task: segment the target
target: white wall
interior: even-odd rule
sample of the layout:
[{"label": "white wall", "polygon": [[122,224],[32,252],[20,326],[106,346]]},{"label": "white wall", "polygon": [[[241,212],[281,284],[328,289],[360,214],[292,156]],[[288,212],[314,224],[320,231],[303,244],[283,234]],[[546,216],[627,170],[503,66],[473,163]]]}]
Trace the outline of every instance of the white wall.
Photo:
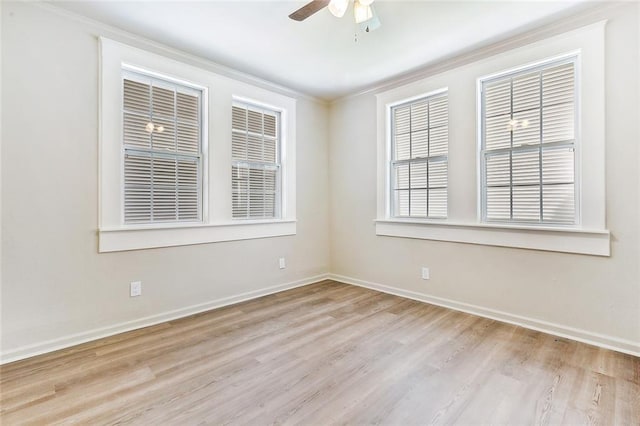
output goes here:
[{"label": "white wall", "polygon": [[[165,313],[181,314],[193,305],[265,291],[270,286],[299,282],[330,272],[360,284],[379,283],[404,291],[527,317],[541,324],[554,323],[560,330],[577,331],[600,342],[632,346],[640,343],[640,196],[639,131],[639,68],[638,5],[633,5],[610,20],[606,32],[606,155],[607,227],[613,233],[611,258],[376,236],[376,102],[374,93],[353,97],[328,107],[300,97],[297,104],[297,236],[101,254],[97,254],[98,74],[98,34],[159,53],[163,49],[93,25],[78,22],[29,3],[2,3],[2,176],[1,349],[4,355],[21,356],[144,323]],[[143,297],[128,298],[128,282],[143,280]],[[457,127],[475,141],[475,116]],[[421,265],[430,266],[432,279],[423,282],[418,275]],[[288,269],[278,270],[276,258],[286,256]]]},{"label": "white wall", "polygon": [[[640,116],[638,94],[638,5],[633,4],[620,11],[611,11],[605,37],[606,148],[606,224],[612,235],[611,257],[603,258],[592,256],[377,236],[373,222],[376,217],[376,103],[375,92],[345,99],[332,105],[330,139],[331,271],[345,281],[387,290],[516,322],[636,352],[640,351],[640,243],[638,220],[640,213],[638,194],[638,127],[636,122]],[[476,139],[475,105],[472,97],[470,108],[451,109],[449,128],[454,140],[465,143],[474,151]],[[467,174],[472,183],[465,194],[475,206],[475,167],[472,161]],[[473,93],[476,84],[473,79],[463,79],[457,83]],[[423,281],[420,277],[420,266],[431,267],[431,280]],[[449,93],[458,93],[460,87],[449,85]],[[453,194],[453,201],[461,195]]]},{"label": "white wall", "polygon": [[[328,209],[323,201],[328,197],[327,155],[328,131],[328,107],[300,96],[297,103],[297,232],[295,236],[102,254],[97,253],[98,199],[98,34],[155,51],[159,48],[86,24],[80,23],[40,7],[22,3],[4,3],[2,9],[2,120],[2,311],[1,348],[4,358],[15,357],[142,324],[145,320],[162,319],[161,314],[176,310],[183,314],[192,306],[250,292],[259,293],[268,287],[307,280],[329,272]],[[128,296],[129,281],[143,281],[143,296],[133,299]],[[277,265],[279,256],[287,257],[287,268],[281,271]]]}]

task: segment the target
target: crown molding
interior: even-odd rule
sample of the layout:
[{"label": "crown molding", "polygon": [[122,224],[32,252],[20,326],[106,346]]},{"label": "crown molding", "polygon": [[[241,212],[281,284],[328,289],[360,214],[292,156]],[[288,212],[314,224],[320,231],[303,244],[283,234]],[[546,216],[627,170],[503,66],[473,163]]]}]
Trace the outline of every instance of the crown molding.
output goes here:
[{"label": "crown molding", "polygon": [[567,11],[562,17],[546,24],[534,23],[526,27],[525,31],[500,40],[470,47],[464,51],[395,76],[342,97],[330,101],[331,106],[363,95],[374,94],[418,81],[510,50],[528,45],[541,40],[558,35],[601,21],[606,20],[617,13],[621,13],[624,8],[633,2],[625,1],[615,1],[613,2],[601,2],[596,6],[589,6],[576,13],[575,9]]},{"label": "crown molding", "polygon": [[119,42],[156,53],[165,56],[205,69],[214,73],[284,95],[317,103],[326,106],[330,105],[328,101],[272,82],[268,80],[238,70],[204,58],[200,56],[183,51],[153,40],[101,22],[62,8],[49,1],[44,2],[25,2],[63,17],[85,26],[96,32],[96,36],[105,36]]},{"label": "crown molding", "polygon": [[332,105],[367,94],[373,94],[410,83],[519,47],[605,19],[618,12],[633,2],[622,1],[598,2],[596,7],[592,5],[582,6],[576,13],[576,8],[569,9],[552,22],[543,24],[537,22],[524,27],[524,31],[472,46],[460,52],[386,79],[338,98],[330,99],[315,96],[289,88],[256,76],[172,47],[59,7],[53,1],[27,2],[88,27],[102,35],[127,44],[177,59],[208,70],[212,72],[288,96],[306,100],[330,107]]}]

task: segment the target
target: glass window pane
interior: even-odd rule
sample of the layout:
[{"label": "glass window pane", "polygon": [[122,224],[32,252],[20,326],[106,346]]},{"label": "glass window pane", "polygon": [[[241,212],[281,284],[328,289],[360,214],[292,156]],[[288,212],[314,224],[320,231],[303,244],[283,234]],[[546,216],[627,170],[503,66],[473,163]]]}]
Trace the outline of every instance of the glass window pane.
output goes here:
[{"label": "glass window pane", "polygon": [[411,158],[415,158],[426,157],[429,155],[429,132],[426,128],[425,130],[414,132],[412,132],[411,137]]},{"label": "glass window pane", "polygon": [[405,216],[405,217],[409,216],[409,190],[394,190],[395,196],[395,214],[398,216]]},{"label": "glass window pane", "polygon": [[542,166],[543,172],[543,183],[547,184],[552,183],[574,183],[574,150],[571,146],[566,148],[543,149],[543,162]]},{"label": "glass window pane", "polygon": [[512,175],[513,185],[534,184],[540,184],[540,174],[539,151],[535,150],[536,151],[513,152],[512,157]]},{"label": "glass window pane", "polygon": [[423,190],[410,190],[410,217],[427,217],[427,189]]},{"label": "glass window pane", "polygon": [[517,76],[513,78],[513,112],[515,113],[540,108],[540,71]]},{"label": "glass window pane", "polygon": [[485,144],[484,148],[488,150],[508,148],[511,146],[511,119],[510,115],[503,115],[487,118],[485,124]]},{"label": "glass window pane", "polygon": [[540,109],[535,109],[516,113],[514,115],[514,119],[512,123],[513,135],[513,146],[516,147],[526,145],[536,145],[540,144]]},{"label": "glass window pane", "polygon": [[448,151],[448,126],[440,127],[433,128],[429,130],[429,156],[447,155]]},{"label": "glass window pane", "polygon": [[508,152],[503,154],[494,154],[486,157],[486,165],[485,169],[486,179],[486,184],[489,186],[506,186],[510,185],[511,170],[510,167],[510,156]]},{"label": "glass window pane", "polygon": [[448,179],[447,170],[448,165],[446,161],[431,161],[429,164],[428,174],[429,172],[429,188],[446,188]]},{"label": "glass window pane", "polygon": [[409,189],[409,164],[395,165],[395,189]]},{"label": "glass window pane", "polygon": [[415,162],[410,165],[410,184],[412,189],[427,189],[427,162]]},{"label": "glass window pane", "polygon": [[429,217],[434,218],[443,218],[447,216],[447,189],[431,189],[428,194],[429,200]]},{"label": "glass window pane", "polygon": [[509,220],[511,216],[510,188],[506,187],[488,187],[486,195],[486,218],[489,220]]},{"label": "glass window pane", "polygon": [[543,197],[544,207],[543,212],[544,220],[559,223],[565,223],[570,224],[575,222],[575,197],[573,184],[564,184],[560,185],[543,185]]},{"label": "glass window pane", "polygon": [[513,220],[518,221],[540,221],[540,188],[539,184],[534,186],[513,187]]}]

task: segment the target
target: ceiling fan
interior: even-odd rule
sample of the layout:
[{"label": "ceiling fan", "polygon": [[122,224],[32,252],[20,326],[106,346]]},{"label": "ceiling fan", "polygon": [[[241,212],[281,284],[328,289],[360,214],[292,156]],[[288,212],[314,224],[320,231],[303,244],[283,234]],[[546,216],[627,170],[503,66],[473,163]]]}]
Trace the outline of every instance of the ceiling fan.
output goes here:
[{"label": "ceiling fan", "polygon": [[[295,21],[303,21],[317,12],[327,7],[332,14],[339,18],[343,16],[348,8],[350,0],[313,0],[288,16]],[[362,24],[367,32],[375,29],[380,26],[380,22],[372,6],[373,0],[353,0],[354,19],[357,24]]]}]

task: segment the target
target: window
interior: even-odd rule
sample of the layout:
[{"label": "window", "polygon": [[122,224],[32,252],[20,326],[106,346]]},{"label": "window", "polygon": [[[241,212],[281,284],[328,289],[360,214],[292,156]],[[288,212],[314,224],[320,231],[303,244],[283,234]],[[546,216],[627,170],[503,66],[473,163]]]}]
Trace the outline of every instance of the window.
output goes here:
[{"label": "window", "polygon": [[232,111],[232,218],[237,219],[257,219],[276,218],[280,216],[280,192],[279,131],[280,114],[276,111],[260,108],[250,104],[234,103]]},{"label": "window", "polygon": [[124,195],[124,224],[140,223],[202,221],[202,160],[201,115],[202,91],[191,87],[136,72],[125,70],[123,74],[123,101]]},{"label": "window", "polygon": [[[610,232],[606,229],[605,128],[605,21],[477,60],[470,55],[468,63],[377,92],[376,236],[410,238],[606,256],[610,256]],[[404,131],[395,130],[403,123],[393,112],[414,103],[443,92],[446,87],[448,118],[447,181],[446,218],[436,219],[428,205],[425,219],[423,207],[414,204],[416,198],[395,193],[413,193],[416,171],[398,170],[401,160],[413,166],[412,145],[421,136],[419,128],[409,129],[409,140],[402,153],[395,138],[412,125],[411,109],[406,109]],[[429,182],[426,189],[431,193],[433,187]]]},{"label": "window", "polygon": [[394,217],[441,218],[447,217],[448,131],[448,100],[446,91],[391,107],[391,161],[390,165],[391,177],[391,212]]},{"label": "window", "polygon": [[266,83],[256,86],[246,82],[246,76],[227,70],[223,76],[212,71],[100,37],[99,134],[98,251],[107,252],[296,235],[296,99],[266,88]]},{"label": "window", "polygon": [[506,73],[481,81],[481,123],[482,219],[486,222],[512,222],[571,225],[577,223],[576,204],[575,156],[576,142],[576,56],[560,60],[549,62],[525,69]]}]

